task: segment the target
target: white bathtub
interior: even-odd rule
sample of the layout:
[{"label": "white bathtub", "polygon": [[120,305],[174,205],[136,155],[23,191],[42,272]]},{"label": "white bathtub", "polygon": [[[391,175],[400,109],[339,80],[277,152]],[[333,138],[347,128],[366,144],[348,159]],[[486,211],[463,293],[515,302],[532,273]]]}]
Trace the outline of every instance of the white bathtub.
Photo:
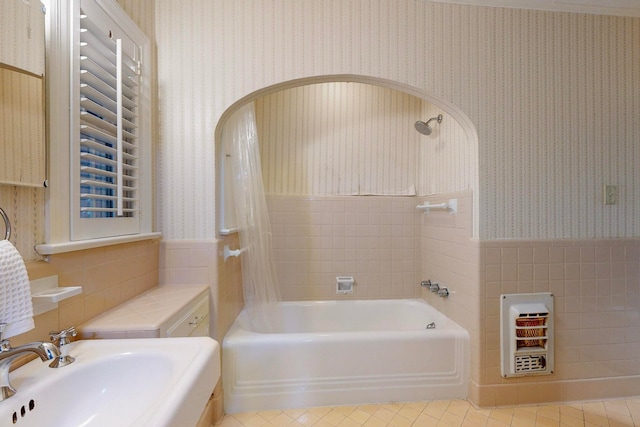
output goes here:
[{"label": "white bathtub", "polygon": [[[390,300],[283,302],[277,305],[285,326],[270,329],[263,326],[251,326],[246,310],[242,311],[223,340],[223,381],[225,412],[232,413],[260,410],[300,408],[304,407],[467,398],[469,370],[469,337],[468,332],[422,300]],[[426,328],[433,322],[436,328]]]}]

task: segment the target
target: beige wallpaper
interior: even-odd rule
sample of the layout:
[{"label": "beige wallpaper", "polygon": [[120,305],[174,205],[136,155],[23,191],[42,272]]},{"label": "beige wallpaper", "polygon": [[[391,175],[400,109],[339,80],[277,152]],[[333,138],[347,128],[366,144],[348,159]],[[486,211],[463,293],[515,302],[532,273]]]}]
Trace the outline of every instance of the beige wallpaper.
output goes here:
[{"label": "beige wallpaper", "polygon": [[421,100],[390,89],[368,85],[341,82],[308,85],[269,95],[256,101],[256,111],[266,192],[270,194],[315,195],[337,194],[342,195],[414,195],[417,190],[419,135],[413,128],[412,120],[420,118]]},{"label": "beige wallpaper", "polygon": [[[193,0],[179,3],[166,0],[141,2],[120,1],[149,35],[157,34],[162,118],[155,137],[162,131],[162,143],[158,145],[159,228],[169,239],[208,238],[215,236],[213,191],[215,179],[213,144],[218,119],[233,102],[261,88],[289,80],[327,74],[350,73],[386,79],[442,101],[443,110],[460,109],[476,127],[479,141],[479,224],[481,238],[631,237],[640,235],[639,163],[640,151],[636,142],[640,136],[635,120],[640,109],[640,45],[640,19],[464,6],[407,1],[355,1],[346,2],[273,0],[256,2]],[[620,205],[602,205],[602,186],[607,183],[619,185]],[[23,198],[19,193],[16,204],[31,209],[31,191]],[[16,191],[10,187],[1,187],[2,200],[12,200]],[[37,200],[30,223],[43,215],[43,203]],[[437,187],[427,192],[448,191]],[[19,245],[33,247],[31,241]]]},{"label": "beige wallpaper", "polygon": [[7,0],[2,2],[0,10],[0,26],[2,30],[2,37],[0,37],[0,62],[39,76],[44,75],[45,61],[44,44],[45,36],[44,15],[41,2],[37,0]]},{"label": "beige wallpaper", "polygon": [[[0,206],[6,213],[9,219],[12,231],[10,240],[18,250],[25,261],[30,261],[40,259],[39,255],[35,251],[34,246],[44,241],[45,225],[44,211],[45,199],[45,192],[44,188],[35,188],[19,186],[0,185]],[[0,223],[0,235],[4,238],[5,232],[4,223]]]},{"label": "beige wallpaper", "polygon": [[256,100],[256,116],[260,141],[265,190],[268,194],[288,195],[423,195],[436,192],[451,191],[473,188],[475,174],[476,146],[470,142],[455,119],[449,116],[439,125],[432,123],[433,133],[428,136],[421,135],[413,128],[416,120],[426,120],[441,113],[441,109],[416,97],[396,90],[374,85],[350,82],[334,82],[308,85],[276,92]]},{"label": "beige wallpaper", "polygon": [[3,68],[0,64],[0,119],[2,123],[0,130],[0,182],[10,184],[42,187],[45,179],[45,116],[43,96],[44,92],[44,83],[42,78]]},{"label": "beige wallpaper", "polygon": [[[635,119],[640,111],[640,19],[442,4],[420,1],[355,0],[347,2],[299,0],[239,0],[175,2],[160,0],[156,4],[158,36],[162,142],[159,163],[161,197],[160,228],[168,239],[213,238],[213,197],[201,197],[211,193],[215,180],[213,144],[219,118],[231,104],[258,90],[287,81],[331,74],[365,75],[392,82],[440,101],[445,112],[461,111],[473,124],[478,135],[479,237],[484,238],[546,238],[639,236],[640,232],[640,189],[635,183],[640,182],[638,139],[640,132]],[[601,189],[605,183],[619,185],[620,205],[603,206]]]}]

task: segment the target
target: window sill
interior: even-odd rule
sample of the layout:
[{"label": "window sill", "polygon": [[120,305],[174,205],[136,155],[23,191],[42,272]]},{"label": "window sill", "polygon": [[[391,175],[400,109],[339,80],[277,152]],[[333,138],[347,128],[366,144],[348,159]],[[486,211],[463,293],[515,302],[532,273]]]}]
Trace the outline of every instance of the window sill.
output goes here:
[{"label": "window sill", "polygon": [[135,242],[139,241],[156,239],[161,237],[161,233],[157,232],[148,233],[96,239],[59,243],[36,245],[35,249],[37,253],[43,256],[63,253],[81,250],[90,249],[118,244]]}]

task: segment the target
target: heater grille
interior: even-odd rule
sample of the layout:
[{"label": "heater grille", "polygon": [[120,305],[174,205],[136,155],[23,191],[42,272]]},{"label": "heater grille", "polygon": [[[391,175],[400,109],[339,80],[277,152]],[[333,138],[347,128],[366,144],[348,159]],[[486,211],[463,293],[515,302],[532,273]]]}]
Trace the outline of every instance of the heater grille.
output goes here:
[{"label": "heater grille", "polygon": [[549,293],[542,293],[538,294],[519,294],[501,295],[501,343],[502,373],[504,377],[548,374],[553,373],[553,295]]},{"label": "heater grille", "polygon": [[547,323],[548,315],[540,313],[532,313],[519,316],[515,321],[516,337],[516,349],[535,347],[545,348],[547,343]]},{"label": "heater grille", "polygon": [[525,355],[521,356],[515,356],[515,369],[516,373],[540,372],[546,370],[546,359],[544,355],[540,355],[536,356],[532,355]]}]

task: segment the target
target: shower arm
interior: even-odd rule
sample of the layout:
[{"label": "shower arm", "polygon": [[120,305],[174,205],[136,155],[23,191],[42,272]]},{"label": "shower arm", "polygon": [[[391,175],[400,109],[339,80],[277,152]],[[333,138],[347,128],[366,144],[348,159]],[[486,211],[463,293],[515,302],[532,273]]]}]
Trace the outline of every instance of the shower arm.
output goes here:
[{"label": "shower arm", "polygon": [[441,123],[443,119],[443,115],[441,114],[440,113],[437,117],[433,117],[429,119],[426,123],[428,125],[431,121],[436,120],[439,125]]}]

